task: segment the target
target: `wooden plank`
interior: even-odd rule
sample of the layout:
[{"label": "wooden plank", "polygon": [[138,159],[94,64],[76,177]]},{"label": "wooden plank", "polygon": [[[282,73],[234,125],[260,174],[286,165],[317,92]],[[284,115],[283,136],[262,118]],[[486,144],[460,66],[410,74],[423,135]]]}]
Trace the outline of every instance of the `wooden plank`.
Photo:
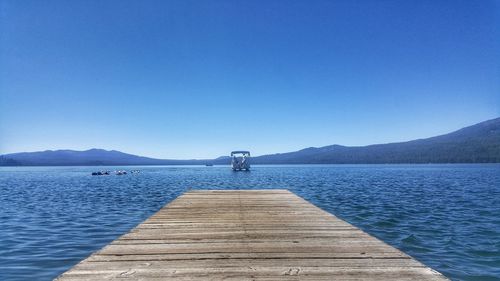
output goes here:
[{"label": "wooden plank", "polygon": [[333,280],[447,280],[444,276],[413,259],[407,255],[309,203],[303,199],[286,190],[193,190],[182,195],[128,233],[122,236],[60,276],[57,280],[108,280],[121,279],[144,280]]}]

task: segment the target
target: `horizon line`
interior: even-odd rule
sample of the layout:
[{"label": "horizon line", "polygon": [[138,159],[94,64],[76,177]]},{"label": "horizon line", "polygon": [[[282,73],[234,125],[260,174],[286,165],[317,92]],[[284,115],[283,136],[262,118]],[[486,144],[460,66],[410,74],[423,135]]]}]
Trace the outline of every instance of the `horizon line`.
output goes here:
[{"label": "horizon line", "polygon": [[[470,125],[442,134],[433,136],[414,139],[409,140],[389,142],[381,143],[377,143],[365,145],[349,145],[333,144],[321,146],[310,146],[295,150],[284,152],[269,153],[265,154],[251,156],[256,157],[270,155],[283,154],[295,152],[307,149],[321,148],[333,146],[348,147],[348,148],[365,147],[371,146],[393,144],[404,143],[428,139],[441,136],[450,134],[470,127],[500,119],[500,116],[495,118],[489,119],[481,122]],[[119,150],[113,149],[100,148],[92,147],[93,148],[84,149],[80,150],[67,148],[61,149],[49,149],[33,151],[27,151],[4,153],[0,154],[0,156],[4,156],[14,154],[29,153],[46,152],[50,151],[54,152],[59,151],[65,151],[84,152],[94,150],[100,150],[110,152],[118,152],[141,157],[149,158],[157,160],[180,160],[178,161],[187,160],[213,160],[221,157],[225,157],[225,155],[220,155],[213,158],[192,158],[186,159],[162,158],[152,157],[143,155],[133,154],[128,152],[124,152]]]}]

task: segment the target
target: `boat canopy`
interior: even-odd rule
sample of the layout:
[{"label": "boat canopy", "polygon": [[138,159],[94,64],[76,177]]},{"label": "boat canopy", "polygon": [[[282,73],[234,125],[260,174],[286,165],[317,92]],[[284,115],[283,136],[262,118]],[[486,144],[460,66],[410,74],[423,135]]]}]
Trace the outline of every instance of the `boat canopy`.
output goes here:
[{"label": "boat canopy", "polygon": [[245,154],[250,155],[250,152],[248,151],[232,151],[231,154],[232,157],[234,154]]}]

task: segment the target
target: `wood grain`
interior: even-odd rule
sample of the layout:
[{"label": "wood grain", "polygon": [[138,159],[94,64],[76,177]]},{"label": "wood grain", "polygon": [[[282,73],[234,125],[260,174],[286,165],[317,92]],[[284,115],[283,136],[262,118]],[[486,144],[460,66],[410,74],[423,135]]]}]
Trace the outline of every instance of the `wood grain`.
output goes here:
[{"label": "wood grain", "polygon": [[112,280],[119,279],[142,280],[447,280],[444,276],[413,259],[409,256],[311,204],[286,190],[194,190],[182,195],[138,226],[81,262],[60,276],[57,280]]}]

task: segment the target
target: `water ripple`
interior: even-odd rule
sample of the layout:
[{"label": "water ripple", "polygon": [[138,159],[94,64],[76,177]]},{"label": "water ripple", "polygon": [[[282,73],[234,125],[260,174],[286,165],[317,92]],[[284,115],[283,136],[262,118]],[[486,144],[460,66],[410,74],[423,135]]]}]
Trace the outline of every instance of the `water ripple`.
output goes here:
[{"label": "water ripple", "polygon": [[236,189],[287,188],[322,208],[342,218],[411,255],[454,280],[500,280],[500,182],[500,165],[319,165],[315,166],[257,166],[249,173],[235,173],[224,167],[113,167],[108,169],[139,169],[143,172],[135,175],[91,177],[90,173],[97,167],[60,167],[0,168],[0,271],[0,280],[50,280],[147,218],[164,205],[188,189]]}]

